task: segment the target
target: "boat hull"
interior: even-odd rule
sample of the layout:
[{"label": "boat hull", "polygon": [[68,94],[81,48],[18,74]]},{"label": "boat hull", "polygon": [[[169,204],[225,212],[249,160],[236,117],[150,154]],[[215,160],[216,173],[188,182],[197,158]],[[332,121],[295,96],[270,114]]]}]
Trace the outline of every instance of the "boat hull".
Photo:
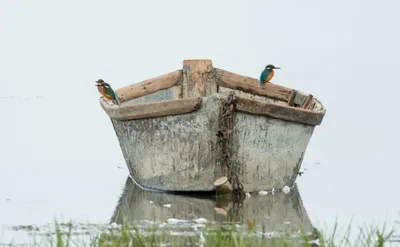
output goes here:
[{"label": "boat hull", "polygon": [[116,93],[120,99],[121,105],[114,105],[100,97],[100,104],[111,120],[131,176],[137,183],[146,188],[170,191],[210,191],[215,189],[214,182],[224,176],[230,178],[237,177],[245,192],[264,190],[281,189],[287,186],[291,187],[295,182],[304,156],[315,127],[321,123],[326,111],[323,106],[313,95],[272,83],[260,84],[258,80],[213,67],[211,60],[184,60],[182,69],[178,70],[117,89]]},{"label": "boat hull", "polygon": [[[146,188],[176,191],[204,191],[215,190],[213,182],[220,177],[225,175],[221,160],[221,149],[218,143],[219,118],[224,100],[227,98],[227,94],[219,93],[211,96],[202,98],[202,103],[198,110],[185,114],[170,116],[138,119],[123,121],[112,119],[113,124],[127,165],[131,175],[136,182]],[[283,188],[294,184],[305,152],[315,126],[283,120],[265,116],[235,111],[231,153],[233,166],[239,176],[245,192]]]}]

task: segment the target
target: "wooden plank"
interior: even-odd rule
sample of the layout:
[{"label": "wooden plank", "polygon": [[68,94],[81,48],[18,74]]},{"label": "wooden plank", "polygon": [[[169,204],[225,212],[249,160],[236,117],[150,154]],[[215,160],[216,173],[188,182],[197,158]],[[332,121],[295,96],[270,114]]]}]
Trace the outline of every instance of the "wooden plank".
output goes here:
[{"label": "wooden plank", "polygon": [[287,102],[290,95],[292,91],[292,89],[278,85],[270,83],[263,85],[259,85],[259,81],[253,78],[240,75],[221,69],[215,68],[216,74],[216,81],[217,85],[250,93],[255,94],[262,96],[266,96],[275,99],[282,100]]},{"label": "wooden plank", "polygon": [[302,105],[303,110],[304,109],[308,109],[309,106],[313,98],[313,95],[311,94],[310,93],[304,101]]},{"label": "wooden plank", "polygon": [[262,102],[246,99],[240,97],[236,97],[237,101],[236,106],[236,110],[239,111],[253,114],[269,116],[270,117],[284,120],[306,124],[311,125],[318,125],[321,123],[325,113],[323,112],[316,112],[299,108],[284,106]]},{"label": "wooden plank", "polygon": [[294,104],[294,102],[296,94],[296,90],[293,90],[289,97],[288,102],[288,106],[293,106]]},{"label": "wooden plank", "polygon": [[121,102],[123,102],[135,98],[150,94],[160,90],[172,87],[181,83],[182,81],[182,70],[177,70],[172,72],[149,79],[145,80],[141,82],[120,88],[116,90],[116,93]]},{"label": "wooden plank", "polygon": [[203,97],[211,95],[217,91],[217,87],[215,81],[214,74],[214,70],[211,60],[194,59],[190,60],[183,60],[183,81],[182,88],[183,98],[198,97]]},{"label": "wooden plank", "polygon": [[187,113],[192,112],[196,110],[201,106],[202,98],[198,97],[186,99],[181,99],[162,101],[158,101],[149,103],[135,104],[122,104],[119,107],[115,105],[109,105],[101,96],[100,101],[102,107],[109,117],[116,120],[128,120],[144,118],[156,117],[178,115]]}]

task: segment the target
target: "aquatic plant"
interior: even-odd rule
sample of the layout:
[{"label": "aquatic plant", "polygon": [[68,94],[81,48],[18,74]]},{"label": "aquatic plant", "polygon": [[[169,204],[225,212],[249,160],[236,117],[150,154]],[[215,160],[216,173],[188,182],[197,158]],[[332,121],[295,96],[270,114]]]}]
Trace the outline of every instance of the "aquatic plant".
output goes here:
[{"label": "aquatic plant", "polygon": [[[306,233],[301,230],[297,234],[293,234],[278,232],[266,232],[258,231],[256,226],[245,224],[241,225],[236,222],[229,222],[220,225],[209,222],[203,225],[191,226],[176,223],[176,227],[170,227],[165,223],[155,222],[144,227],[143,225],[124,222],[120,225],[115,224],[99,226],[99,225],[86,225],[75,226],[72,222],[66,223],[59,223],[55,222],[54,228],[43,231],[39,234],[32,234],[33,237],[32,246],[55,246],[59,247],[80,246],[106,247],[119,246],[133,247],[140,246],[199,246],[203,247],[212,246],[230,247],[231,246],[239,247],[250,246],[281,246],[290,247],[295,246],[304,247],[319,246],[323,247],[350,246],[376,247],[387,246],[386,244],[390,242],[395,229],[386,229],[386,224],[381,228],[371,225],[365,225],[359,228],[359,232],[357,236],[351,236],[352,223],[350,223],[345,232],[339,234],[337,222],[329,235],[316,229],[311,233]],[[21,226],[18,230],[35,232],[39,228],[31,226],[32,227]],[[93,231],[92,227],[96,227],[102,229]]]}]

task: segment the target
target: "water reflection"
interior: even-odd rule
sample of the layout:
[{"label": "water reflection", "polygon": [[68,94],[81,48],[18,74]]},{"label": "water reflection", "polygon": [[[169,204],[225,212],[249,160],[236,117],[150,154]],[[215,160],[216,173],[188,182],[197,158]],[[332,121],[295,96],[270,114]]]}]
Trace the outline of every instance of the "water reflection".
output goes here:
[{"label": "water reflection", "polygon": [[256,219],[256,224],[260,227],[263,232],[276,232],[297,233],[302,226],[305,232],[312,232],[313,228],[303,204],[299,193],[297,187],[292,188],[288,195],[280,192],[274,194],[262,195],[255,194],[245,200],[240,204],[225,199],[223,200],[215,198],[212,194],[199,194],[167,193],[143,190],[134,183],[128,176],[122,194],[118,202],[110,223],[114,223],[120,224],[125,220],[129,222],[144,220],[165,221],[172,218],[186,220],[192,220],[200,218],[204,218],[210,221],[223,222],[231,219],[241,223],[245,223],[249,220]]}]

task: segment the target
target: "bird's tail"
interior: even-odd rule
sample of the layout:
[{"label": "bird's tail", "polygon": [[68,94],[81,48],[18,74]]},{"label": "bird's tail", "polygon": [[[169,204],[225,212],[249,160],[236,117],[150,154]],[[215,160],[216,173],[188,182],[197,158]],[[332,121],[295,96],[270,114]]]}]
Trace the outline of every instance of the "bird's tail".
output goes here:
[{"label": "bird's tail", "polygon": [[115,100],[117,105],[120,105],[120,101],[118,97],[116,95]]}]

